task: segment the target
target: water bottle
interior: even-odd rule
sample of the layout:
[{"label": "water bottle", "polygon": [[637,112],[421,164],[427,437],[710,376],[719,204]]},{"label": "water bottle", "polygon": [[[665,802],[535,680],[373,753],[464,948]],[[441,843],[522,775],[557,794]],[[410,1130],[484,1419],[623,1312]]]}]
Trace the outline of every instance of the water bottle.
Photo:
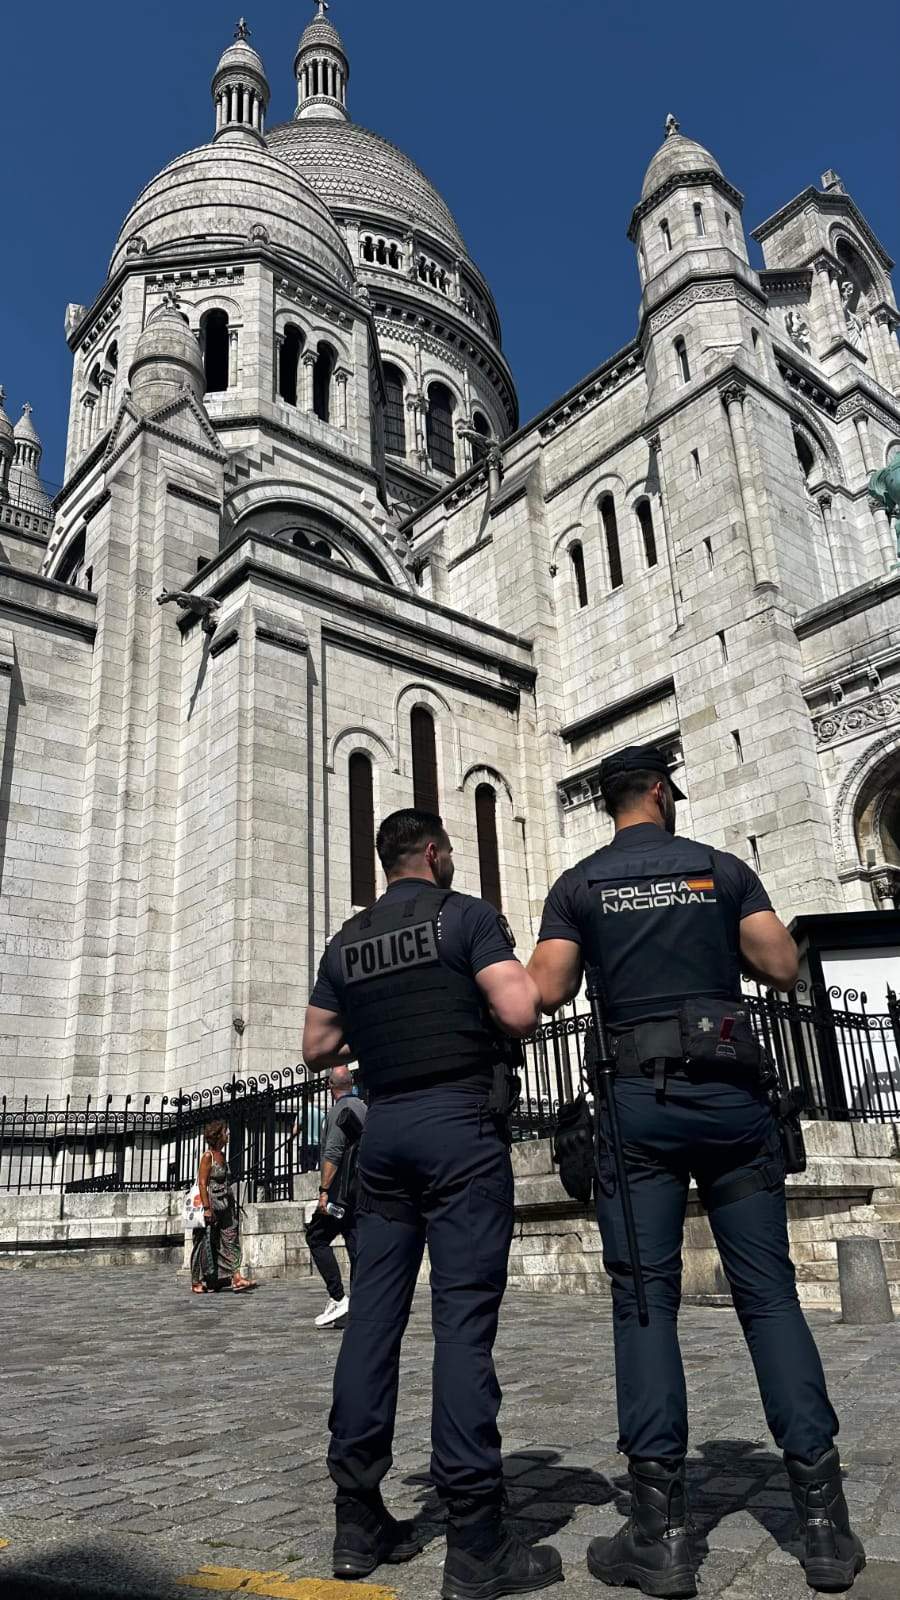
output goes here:
[{"label": "water bottle", "polygon": [[345,1215],[345,1207],[329,1200],[326,1205],[326,1213],[337,1220],[341,1220]]}]

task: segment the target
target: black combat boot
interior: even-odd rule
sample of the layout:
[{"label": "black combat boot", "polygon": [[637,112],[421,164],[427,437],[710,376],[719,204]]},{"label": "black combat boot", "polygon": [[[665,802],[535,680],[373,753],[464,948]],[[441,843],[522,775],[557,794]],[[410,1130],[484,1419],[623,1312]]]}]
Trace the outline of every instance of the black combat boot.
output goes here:
[{"label": "black combat boot", "polygon": [[397,1563],[410,1560],[421,1551],[426,1541],[421,1531],[410,1521],[397,1521],[386,1509],[379,1491],[362,1498],[340,1491],[336,1497],[336,1531],[333,1548],[333,1574],[339,1578],[359,1578],[367,1575],[382,1563]]},{"label": "black combat boot", "polygon": [[544,1545],[532,1548],[504,1526],[502,1508],[498,1504],[477,1521],[461,1522],[456,1520],[451,1509],[447,1527],[447,1549],[441,1592],[443,1600],[493,1600],[502,1595],[524,1593],[545,1587],[562,1579],[561,1555],[552,1546]]},{"label": "black combat boot", "polygon": [[634,1459],[629,1466],[632,1487],[630,1517],[615,1536],[591,1540],[587,1554],[588,1568],[593,1575],[608,1585],[636,1585],[647,1595],[655,1597],[690,1597],[696,1594],[695,1565],[688,1535],[683,1461],[670,1463]]},{"label": "black combat boot", "polygon": [[801,1558],[809,1588],[827,1592],[839,1592],[850,1588],[865,1564],[865,1553],[861,1542],[850,1528],[848,1506],[843,1492],[839,1453],[833,1445],[813,1465],[785,1454],[784,1460],[790,1481],[791,1493],[805,1543],[805,1550]]}]

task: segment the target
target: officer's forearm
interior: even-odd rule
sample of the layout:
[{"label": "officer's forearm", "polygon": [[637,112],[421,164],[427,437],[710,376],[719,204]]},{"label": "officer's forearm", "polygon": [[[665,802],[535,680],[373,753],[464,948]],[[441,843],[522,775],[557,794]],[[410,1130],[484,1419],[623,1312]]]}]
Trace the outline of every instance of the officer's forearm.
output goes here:
[{"label": "officer's forearm", "polygon": [[320,1054],[315,1053],[311,1048],[304,1052],[303,1061],[310,1071],[317,1073],[322,1072],[339,1065],[346,1065],[355,1059],[349,1046],[345,1044],[336,1050],[330,1050]]},{"label": "officer's forearm", "polygon": [[330,1189],[331,1185],[334,1181],[337,1174],[337,1166],[331,1161],[327,1159],[323,1159],[321,1168],[320,1179],[320,1189]]}]

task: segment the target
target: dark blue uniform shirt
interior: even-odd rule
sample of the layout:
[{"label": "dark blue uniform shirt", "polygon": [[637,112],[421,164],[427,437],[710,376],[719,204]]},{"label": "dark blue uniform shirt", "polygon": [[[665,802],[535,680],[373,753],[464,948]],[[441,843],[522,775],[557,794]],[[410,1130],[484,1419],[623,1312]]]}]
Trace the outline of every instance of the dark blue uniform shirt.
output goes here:
[{"label": "dark blue uniform shirt", "polygon": [[[588,917],[587,913],[588,883],[597,851],[562,874],[553,885],[546,900],[538,940],[563,939],[584,946]],[[711,848],[717,893],[722,903],[731,948],[738,949],[740,920],[751,914],[772,909],[771,901],[758,876],[745,862],[733,854]],[[653,823],[641,823],[620,830],[607,848],[638,853],[644,848],[657,852],[675,844],[673,837]],[[589,949],[585,955],[591,960]]]},{"label": "dark blue uniform shirt", "polygon": [[[474,979],[481,970],[498,962],[515,959],[513,941],[506,920],[493,906],[478,898],[451,891],[441,910],[438,920],[439,953],[442,961],[455,972]],[[311,1004],[324,1010],[340,1014],[343,1009],[344,984],[340,956],[342,934],[338,932],[330,941],[321,959],[317,977],[310,999]],[[390,898],[410,898],[426,883],[433,887],[432,880],[403,878],[389,885],[385,893]],[[453,1081],[483,1088],[489,1078],[488,1073]]]}]

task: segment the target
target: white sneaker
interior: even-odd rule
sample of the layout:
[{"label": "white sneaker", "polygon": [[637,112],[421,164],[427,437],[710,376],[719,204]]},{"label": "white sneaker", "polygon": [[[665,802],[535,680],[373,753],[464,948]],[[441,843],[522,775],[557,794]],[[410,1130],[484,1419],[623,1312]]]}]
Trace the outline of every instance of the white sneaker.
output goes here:
[{"label": "white sneaker", "polygon": [[349,1296],[345,1295],[340,1301],[329,1298],[324,1312],[313,1320],[316,1327],[328,1327],[347,1315],[349,1308]]}]

